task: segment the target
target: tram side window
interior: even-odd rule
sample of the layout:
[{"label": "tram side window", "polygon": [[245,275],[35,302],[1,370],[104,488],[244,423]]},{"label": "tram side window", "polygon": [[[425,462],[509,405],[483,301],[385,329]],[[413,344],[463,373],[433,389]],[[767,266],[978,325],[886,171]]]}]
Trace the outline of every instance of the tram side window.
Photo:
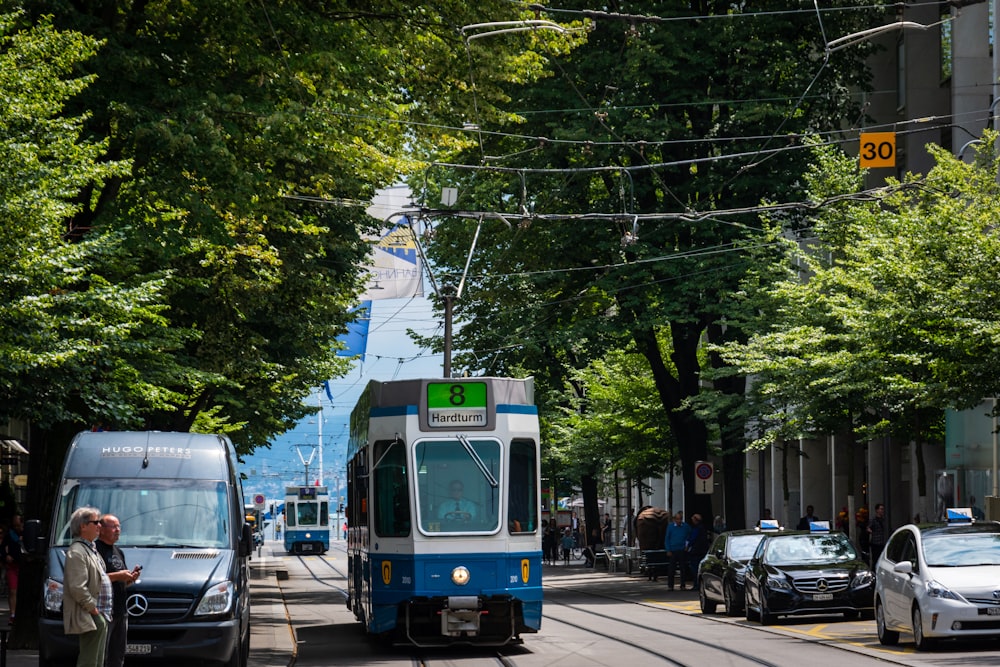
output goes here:
[{"label": "tram side window", "polygon": [[404,443],[400,441],[381,441],[374,444],[373,455],[375,463],[372,476],[374,487],[374,526],[376,534],[383,537],[402,537],[410,535],[410,507],[407,480],[407,467]]},{"label": "tram side window", "polygon": [[513,440],[510,446],[508,527],[511,533],[533,533],[538,529],[538,499],[536,493],[537,489],[536,444],[529,440]]},{"label": "tram side window", "polygon": [[365,464],[368,454],[368,449],[366,445],[355,455],[355,472],[352,478],[354,481],[354,489],[352,497],[355,501],[355,509],[352,510],[351,514],[355,522],[353,525],[363,526],[367,526],[369,521],[368,500],[369,478],[364,472],[367,469]]}]

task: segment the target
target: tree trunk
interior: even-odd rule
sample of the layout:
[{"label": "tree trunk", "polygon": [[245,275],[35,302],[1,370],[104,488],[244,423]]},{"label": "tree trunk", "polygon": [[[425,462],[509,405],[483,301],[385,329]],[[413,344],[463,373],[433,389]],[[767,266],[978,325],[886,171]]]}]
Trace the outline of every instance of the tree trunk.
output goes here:
[{"label": "tree trunk", "polygon": [[[724,518],[729,529],[742,529],[746,527],[745,488],[746,450],[746,423],[744,418],[733,418],[734,411],[725,411],[717,417],[721,436],[723,504]],[[716,390],[739,400],[746,394],[746,377],[742,375],[730,375],[716,379],[713,383]],[[707,329],[710,341],[714,343],[722,343],[730,340],[745,341],[746,337],[737,329],[712,323]],[[726,363],[718,353],[712,352],[709,356],[713,369],[723,369]]]},{"label": "tree trunk", "polygon": [[644,355],[650,365],[655,385],[671,426],[680,454],[682,478],[684,482],[684,505],[687,517],[698,512],[704,520],[712,520],[712,499],[709,494],[695,494],[695,462],[708,459],[708,432],[705,425],[692,410],[682,407],[683,400],[698,393],[700,386],[700,369],[698,354],[703,326],[697,323],[673,324],[671,330],[673,341],[673,353],[671,358],[677,371],[676,379],[669,371],[656,340],[655,330],[648,328],[640,328],[632,331],[638,350]]}]

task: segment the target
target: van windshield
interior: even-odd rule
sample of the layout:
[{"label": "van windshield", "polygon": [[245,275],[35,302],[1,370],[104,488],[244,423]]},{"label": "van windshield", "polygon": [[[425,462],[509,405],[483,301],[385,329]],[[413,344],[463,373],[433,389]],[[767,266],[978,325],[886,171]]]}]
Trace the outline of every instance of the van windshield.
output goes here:
[{"label": "van windshield", "polygon": [[70,517],[77,507],[90,506],[119,517],[122,531],[118,547],[172,547],[229,548],[229,521],[226,484],[222,481],[204,480],[66,479],[56,512],[53,534],[53,545],[64,546],[71,544]]}]

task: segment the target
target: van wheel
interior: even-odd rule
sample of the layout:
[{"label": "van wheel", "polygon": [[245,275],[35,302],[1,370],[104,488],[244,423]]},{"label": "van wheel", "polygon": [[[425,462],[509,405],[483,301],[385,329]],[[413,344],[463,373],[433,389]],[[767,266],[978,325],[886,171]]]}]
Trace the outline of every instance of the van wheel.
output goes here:
[{"label": "van wheel", "polygon": [[246,667],[249,656],[249,633],[245,639],[240,641],[233,649],[230,659],[222,663],[222,667]]}]

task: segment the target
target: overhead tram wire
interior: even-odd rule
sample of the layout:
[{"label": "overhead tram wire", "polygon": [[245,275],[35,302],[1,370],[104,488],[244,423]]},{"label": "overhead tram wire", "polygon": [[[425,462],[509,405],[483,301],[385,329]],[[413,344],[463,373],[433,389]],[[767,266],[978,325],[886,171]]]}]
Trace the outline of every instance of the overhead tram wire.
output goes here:
[{"label": "overhead tram wire", "polygon": [[[638,24],[662,24],[698,20],[728,20],[809,13],[813,13],[814,9],[795,9],[725,14],[672,16],[668,17],[648,14],[628,14],[598,10],[590,10],[564,9],[536,3],[516,2],[537,13],[574,15],[595,20],[608,20]],[[881,11],[895,6],[897,2],[878,5],[858,5],[843,7],[826,7],[819,10],[825,13],[852,11]],[[941,5],[939,1],[925,1],[923,2],[907,2],[908,6]]]},{"label": "overhead tram wire", "polygon": [[[537,144],[568,145],[656,147],[687,144],[699,142],[708,144],[767,139],[775,135],[726,136],[664,140],[638,139],[633,140],[603,141],[558,138],[438,124],[434,124],[361,114],[342,112],[327,112],[340,117],[382,121],[416,127],[427,127],[458,132],[474,131],[483,135],[522,140]],[[957,114],[941,114],[872,125],[863,128],[856,126],[812,133],[811,136],[841,135],[862,130],[870,131],[932,121],[954,120],[980,113],[967,111]],[[325,204],[337,201],[343,206],[367,207],[371,203],[346,198],[337,200],[301,195],[290,195],[284,197],[307,201],[314,200]],[[737,103],[754,103],[758,101],[772,101],[791,98],[762,98],[739,100],[708,100],[698,104]],[[671,105],[654,104],[641,106],[607,107],[608,110],[667,106]],[[782,139],[799,139],[806,135],[797,133],[781,135]],[[538,110],[537,113],[561,113],[567,110]],[[891,93],[889,91],[873,91],[871,95]],[[587,111],[584,109],[571,109],[568,111]],[[505,156],[487,156],[487,158],[499,158]],[[533,113],[522,111],[516,113]]]}]

